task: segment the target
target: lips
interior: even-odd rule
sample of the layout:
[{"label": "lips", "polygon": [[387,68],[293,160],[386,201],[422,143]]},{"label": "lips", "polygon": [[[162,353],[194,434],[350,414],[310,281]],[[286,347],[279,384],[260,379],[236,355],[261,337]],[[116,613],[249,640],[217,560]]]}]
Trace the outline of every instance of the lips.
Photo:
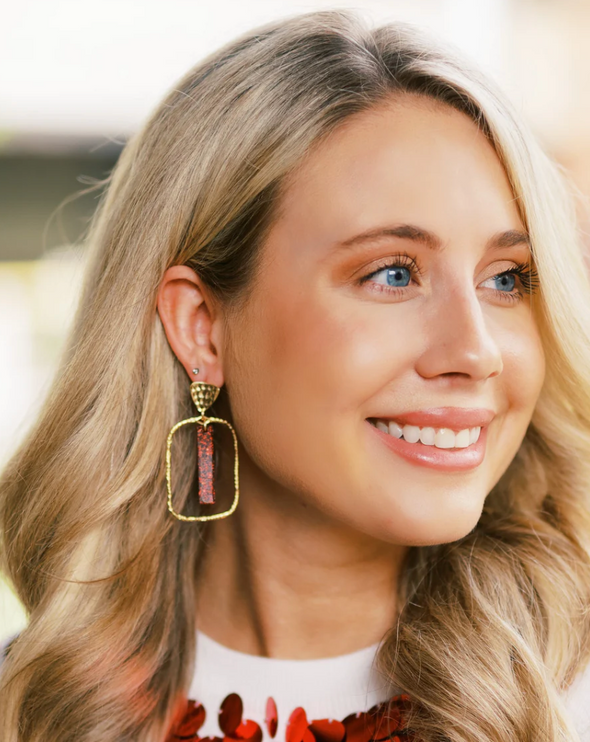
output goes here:
[{"label": "lips", "polygon": [[434,446],[411,442],[382,431],[367,420],[367,428],[373,440],[379,441],[394,453],[411,463],[419,466],[436,469],[445,472],[457,472],[476,468],[482,463],[485,457],[488,426],[482,427],[481,432],[477,441],[464,448],[438,448]]},{"label": "lips", "polygon": [[487,408],[467,408],[446,406],[429,408],[416,411],[385,413],[374,418],[384,420],[393,420],[401,425],[414,425],[420,427],[446,428],[457,431],[469,428],[487,426],[497,414],[492,410]]}]

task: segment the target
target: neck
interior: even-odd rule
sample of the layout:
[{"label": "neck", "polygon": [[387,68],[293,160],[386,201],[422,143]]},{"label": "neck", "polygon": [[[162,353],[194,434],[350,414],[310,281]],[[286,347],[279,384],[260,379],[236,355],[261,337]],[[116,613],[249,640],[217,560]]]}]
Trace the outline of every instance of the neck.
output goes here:
[{"label": "neck", "polygon": [[308,659],[346,654],[378,642],[394,624],[396,613],[396,587],[399,572],[407,547],[377,540],[333,519],[296,494],[271,483],[246,455],[240,455],[240,502],[232,516],[207,523],[206,542],[198,578],[198,628],[215,641],[235,650],[266,657]]}]

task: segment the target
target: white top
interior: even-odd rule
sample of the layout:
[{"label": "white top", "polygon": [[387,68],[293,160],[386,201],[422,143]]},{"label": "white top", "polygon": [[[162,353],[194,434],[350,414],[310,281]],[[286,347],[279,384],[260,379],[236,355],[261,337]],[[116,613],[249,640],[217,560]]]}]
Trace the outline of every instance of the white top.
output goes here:
[{"label": "white top", "polygon": [[292,711],[301,706],[305,710],[309,721],[320,719],[334,719],[341,721],[352,712],[366,711],[377,703],[387,700],[400,691],[390,684],[374,669],[374,660],[379,643],[348,654],[326,658],[306,660],[268,658],[236,651],[218,643],[198,630],[197,635],[196,668],[188,696],[202,705],[206,712],[205,722],[198,732],[199,736],[224,736],[217,723],[218,713],[222,702],[229,693],[237,693],[243,701],[243,720],[249,719],[259,724],[266,740],[271,739],[265,724],[266,703],[269,696],[273,698],[277,708],[278,725],[274,740],[284,742],[287,722]]},{"label": "white top", "polygon": [[[249,719],[256,722],[262,730],[262,739],[270,742],[271,738],[265,723],[267,698],[271,695],[277,706],[278,726],[273,742],[284,742],[286,726],[290,715],[295,708],[303,706],[310,722],[317,719],[336,719],[341,721],[352,712],[367,711],[371,706],[403,691],[388,684],[374,668],[374,659],[379,643],[348,654],[329,658],[305,660],[282,659],[262,657],[237,651],[223,646],[198,630],[195,674],[190,687],[189,697],[204,707],[206,714],[204,725],[198,730],[199,737],[224,737],[217,723],[221,702],[231,693],[237,693],[243,701],[243,720]],[[566,705],[582,742],[590,742],[590,665],[576,680],[565,696]]]}]

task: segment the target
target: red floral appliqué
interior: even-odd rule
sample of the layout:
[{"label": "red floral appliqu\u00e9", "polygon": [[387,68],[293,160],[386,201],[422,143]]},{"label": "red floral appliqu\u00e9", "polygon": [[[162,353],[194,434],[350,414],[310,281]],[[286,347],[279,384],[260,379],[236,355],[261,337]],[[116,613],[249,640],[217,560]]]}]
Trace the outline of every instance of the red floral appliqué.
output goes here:
[{"label": "red floral appliqu\u00e9", "polygon": [[[409,695],[401,694],[371,707],[368,711],[349,714],[341,721],[330,719],[308,720],[305,710],[301,707],[296,708],[289,717],[284,742],[386,742],[412,742],[414,738],[405,723],[410,706]],[[231,693],[224,699],[219,710],[218,723],[223,736],[201,737],[198,733],[205,721],[206,712],[203,706],[194,700],[189,700],[183,717],[167,737],[166,742],[178,742],[182,740],[194,742],[262,742],[263,732],[259,724],[251,720],[242,720],[243,706],[241,697],[236,693]],[[275,738],[278,722],[277,706],[273,698],[269,696],[266,706],[265,725],[270,737]]]}]

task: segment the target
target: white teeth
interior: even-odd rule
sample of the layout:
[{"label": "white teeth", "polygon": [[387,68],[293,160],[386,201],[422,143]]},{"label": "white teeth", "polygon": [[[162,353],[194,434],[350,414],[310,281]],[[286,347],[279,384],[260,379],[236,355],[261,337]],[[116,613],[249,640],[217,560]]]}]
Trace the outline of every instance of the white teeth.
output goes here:
[{"label": "white teeth", "polygon": [[420,436],[420,440],[423,444],[428,445],[434,445],[435,441],[435,432],[434,428],[430,427],[426,427],[421,429]]},{"label": "white teeth", "polygon": [[378,429],[397,438],[402,438],[411,443],[416,443],[420,441],[423,445],[434,446],[440,448],[465,448],[477,442],[481,431],[481,427],[475,427],[462,430],[455,433],[452,429],[426,427],[422,428],[411,425],[400,426],[397,422],[393,421],[387,423],[378,419],[375,424]]},{"label": "white teeth", "polygon": [[434,446],[440,448],[453,448],[455,445],[455,434],[452,430],[444,428],[436,429],[435,437],[435,441]]},{"label": "white teeth", "polygon": [[460,448],[464,448],[470,445],[470,441],[471,431],[470,429],[464,429],[455,435],[455,447]]},{"label": "white teeth", "polygon": [[394,436],[401,439],[403,431],[402,427],[394,421],[389,421],[389,434]]},{"label": "white teeth", "polygon": [[418,442],[420,438],[420,428],[416,426],[404,425],[402,429],[404,439],[409,442],[414,443]]}]

